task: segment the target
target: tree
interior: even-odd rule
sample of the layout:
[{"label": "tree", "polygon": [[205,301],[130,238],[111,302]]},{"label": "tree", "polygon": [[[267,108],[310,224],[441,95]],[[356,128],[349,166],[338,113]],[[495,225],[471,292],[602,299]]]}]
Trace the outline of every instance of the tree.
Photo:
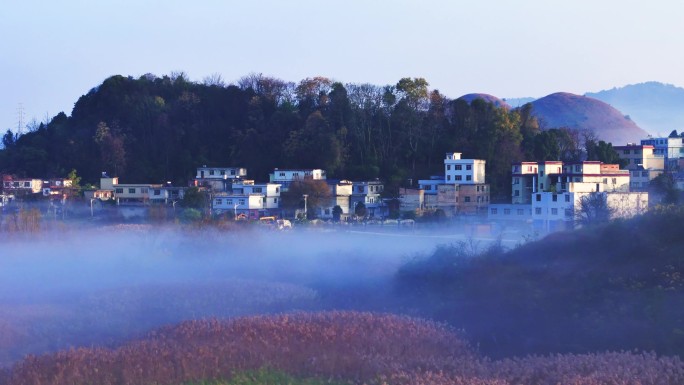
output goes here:
[{"label": "tree", "polygon": [[621,159],[617,152],[613,147],[612,144],[601,140],[597,142],[589,138],[585,143],[585,147],[587,155],[587,160],[592,161],[598,161],[609,164],[619,164],[621,168],[627,165],[627,159]]},{"label": "tree", "polygon": [[367,208],[364,202],[358,202],[355,206],[354,212],[355,216],[363,218],[365,218],[367,214]]},{"label": "tree", "polygon": [[310,219],[314,217],[317,208],[331,196],[331,190],[327,183],[323,180],[315,180],[311,178],[305,178],[293,181],[288,188],[288,190],[281,193],[281,201],[283,209],[294,210],[300,208],[304,208],[305,202],[304,195],[307,195],[306,201],[307,215]]},{"label": "tree", "polygon": [[185,208],[191,208],[200,210],[206,208],[208,204],[208,196],[206,192],[196,187],[192,187],[186,191],[183,198],[181,202],[181,206]]},{"label": "tree", "polygon": [[674,178],[670,173],[662,173],[650,181],[649,187],[650,199],[654,202],[665,204],[677,204],[679,200],[679,190],[676,185]]},{"label": "tree", "polygon": [[614,210],[608,205],[606,193],[594,192],[582,196],[579,201],[579,205],[575,214],[576,223],[586,227],[593,226],[605,223],[611,219]]},{"label": "tree", "polygon": [[94,139],[95,143],[99,146],[102,165],[107,168],[111,168],[115,176],[119,176],[119,172],[123,172],[126,162],[125,158],[126,154],[123,137],[117,132],[112,132],[105,122],[100,122],[97,127]]},{"label": "tree", "polygon": [[339,205],[335,205],[332,210],[333,220],[335,222],[339,222],[341,217],[342,212],[343,214],[343,210]]}]

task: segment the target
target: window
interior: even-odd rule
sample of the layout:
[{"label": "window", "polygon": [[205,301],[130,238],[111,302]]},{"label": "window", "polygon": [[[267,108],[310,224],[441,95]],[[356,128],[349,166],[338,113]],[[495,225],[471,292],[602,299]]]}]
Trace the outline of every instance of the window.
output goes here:
[{"label": "window", "polygon": [[118,194],[123,194],[123,188],[117,188],[116,187],[115,192]]},{"label": "window", "polygon": [[510,215],[510,209],[504,209],[504,215]]},{"label": "window", "polygon": [[467,166],[466,164],[466,170],[472,170],[472,165],[468,164]]},{"label": "window", "polygon": [[233,203],[232,199],[228,199],[226,202],[227,205],[233,205]]},{"label": "window", "polygon": [[278,193],[280,192],[280,188],[278,187],[276,187],[275,192]]},{"label": "window", "polygon": [[541,200],[541,194],[535,194],[535,197],[536,201],[540,202]]},{"label": "window", "polygon": [[357,188],[357,192],[359,193],[363,193],[363,186],[358,186]]},{"label": "window", "polygon": [[573,210],[571,209],[565,209],[565,216],[568,217],[572,217],[573,215]]},{"label": "window", "polygon": [[571,195],[567,194],[565,196],[565,202],[570,202],[570,196]]},{"label": "window", "polygon": [[520,179],[516,177],[517,178],[513,178],[513,184],[518,184],[520,183]]},{"label": "window", "polygon": [[491,210],[491,214],[496,215],[498,211],[496,208],[492,208]]},{"label": "window", "polygon": [[274,198],[273,201],[274,204],[277,204],[278,202],[278,198]]},{"label": "window", "polygon": [[148,192],[148,188],[141,188],[141,193],[143,194],[147,194]]},{"label": "window", "polygon": [[603,178],[603,184],[607,184],[608,182],[607,183],[607,178]]},{"label": "window", "polygon": [[[236,173],[236,170],[232,169],[231,171],[230,169],[230,174],[233,175],[237,174]],[[284,173],[280,173],[283,175],[284,177]]]},{"label": "window", "polygon": [[260,187],[254,187],[253,190],[254,193],[262,193],[262,188]]},{"label": "window", "polygon": [[245,204],[245,200],[243,199],[239,199],[238,203],[240,204],[238,205],[243,205]]},{"label": "window", "polygon": [[285,173],[284,172],[280,172],[279,175],[279,176],[284,177],[285,177]]},{"label": "window", "polygon": [[642,172],[641,176],[644,177],[648,177],[648,171],[642,171]]},{"label": "window", "polygon": [[524,215],[524,210],[522,209],[517,209],[517,215]]},{"label": "window", "polygon": [[467,181],[471,181],[472,180],[472,176],[470,175],[466,175],[466,179]]},{"label": "window", "polygon": [[539,176],[543,177],[544,176],[544,172],[545,171],[541,170],[540,169]]},{"label": "window", "polygon": [[210,170],[209,173],[209,175],[214,175],[215,171],[214,173],[214,170]]},{"label": "window", "polygon": [[31,187],[31,182],[27,181],[25,182],[24,183],[24,187]]},{"label": "window", "polygon": [[544,190],[544,184],[542,183],[540,183],[540,190]]},{"label": "window", "polygon": [[613,185],[617,184],[617,180],[616,178],[612,178],[611,182],[612,182]]},{"label": "window", "polygon": [[128,191],[129,194],[135,194],[136,190],[135,188],[129,188]]},{"label": "window", "polygon": [[470,196],[466,196],[465,198],[464,196],[464,201],[465,203],[469,203],[470,201]]},{"label": "window", "polygon": [[625,154],[630,154],[630,150],[627,149],[622,152]]},{"label": "window", "polygon": [[535,214],[537,215],[541,215],[541,208],[537,207],[536,209],[535,207]]},{"label": "window", "polygon": [[515,190],[514,192],[514,196],[518,196],[520,195],[520,191],[519,190]]},{"label": "window", "polygon": [[446,168],[447,170],[451,170],[451,165],[447,165]]},{"label": "window", "polygon": [[455,180],[459,181],[462,180],[462,176],[460,175],[455,175]]},{"label": "window", "polygon": [[154,195],[157,196],[161,195],[161,190],[157,189],[154,190]]},{"label": "window", "polygon": [[453,169],[458,170],[462,170],[462,165],[455,165],[455,168]]},{"label": "window", "polygon": [[556,208],[552,208],[551,210],[551,214],[554,215],[558,215],[558,209]]},{"label": "window", "polygon": [[574,167],[574,171],[576,172],[580,172],[581,168],[580,169],[580,165],[575,165]]},{"label": "window", "polygon": [[451,175],[447,175],[447,181],[450,181],[451,179]]},{"label": "window", "polygon": [[221,198],[217,198],[215,201],[215,205],[221,205],[223,204],[223,200]]},{"label": "window", "polygon": [[557,195],[555,194],[552,195],[552,200],[553,202],[557,202]]}]

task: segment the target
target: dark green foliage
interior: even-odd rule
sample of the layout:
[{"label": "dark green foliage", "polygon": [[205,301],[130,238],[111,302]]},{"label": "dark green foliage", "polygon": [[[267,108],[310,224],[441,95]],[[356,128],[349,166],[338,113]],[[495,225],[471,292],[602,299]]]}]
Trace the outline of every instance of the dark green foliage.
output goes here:
[{"label": "dark green foliage", "polygon": [[274,168],[324,168],[330,177],[364,180],[379,178],[385,181],[388,197],[395,196],[400,186],[443,171],[442,160],[446,152],[459,151],[467,158],[486,159],[487,177],[494,198],[507,196],[510,189],[510,164],[521,160],[574,159],[579,157],[576,139],[569,130],[541,131],[529,105],[510,111],[479,99],[472,102],[448,99],[437,90],[430,90],[424,78],[403,78],[394,86],[379,87],[367,84],[344,84],[320,77],[305,79],[296,84],[254,74],[241,79],[237,85],[224,86],[219,78],[210,78],[203,84],[188,81],[183,73],[160,77],[148,74],[139,78],[112,76],[77,101],[70,117],[61,112],[47,124],[19,137],[8,130],[3,137],[4,148],[0,151],[0,172],[31,177],[59,177],[76,168],[85,182],[95,184],[104,170],[128,183],[162,183],[170,181],[177,185],[185,185],[199,165],[217,165],[247,167],[251,179],[266,180]]},{"label": "dark green foliage", "polygon": [[684,231],[680,225],[684,220],[683,207],[668,206],[657,208],[644,216],[578,231],[553,234],[540,241],[529,243],[506,253],[495,247],[478,256],[471,244],[461,244],[437,249],[429,258],[414,261],[404,266],[398,274],[398,286],[404,295],[414,298],[416,305],[429,315],[465,329],[487,354],[495,355],[630,349],[653,350],[661,354],[684,354]]}]

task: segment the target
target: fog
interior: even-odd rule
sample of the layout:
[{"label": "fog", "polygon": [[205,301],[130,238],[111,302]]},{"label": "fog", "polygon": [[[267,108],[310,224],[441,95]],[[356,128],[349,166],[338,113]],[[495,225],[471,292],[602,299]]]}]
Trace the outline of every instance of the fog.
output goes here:
[{"label": "fog", "polygon": [[478,240],[473,235],[448,229],[444,231],[424,233],[403,229],[393,231],[365,229],[358,231],[302,230],[282,232],[259,229],[224,232],[213,230],[194,230],[187,232],[164,228],[112,226],[99,229],[78,231],[66,230],[4,238],[0,265],[0,366],[7,366],[29,354],[41,354],[72,347],[87,346],[113,346],[142,335],[159,326],[190,319],[340,308],[401,312],[400,300],[388,300],[393,275],[407,260],[430,253],[439,245],[469,239],[474,244],[487,244],[487,239]]}]

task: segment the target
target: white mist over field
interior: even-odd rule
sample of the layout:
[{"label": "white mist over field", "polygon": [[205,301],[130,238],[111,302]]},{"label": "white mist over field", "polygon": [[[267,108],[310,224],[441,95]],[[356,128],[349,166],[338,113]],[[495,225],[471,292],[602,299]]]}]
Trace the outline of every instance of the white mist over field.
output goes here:
[{"label": "white mist over field", "polygon": [[[420,234],[410,231],[334,231],[302,230],[287,232],[249,230],[229,232],[209,230],[180,231],[142,227],[131,230],[113,227],[99,230],[52,232],[3,240],[3,251],[0,260],[0,366],[9,365],[27,354],[40,354],[70,347],[102,345],[111,346],[141,335],[157,327],[190,319],[333,308],[347,300],[354,307],[353,293],[360,287],[376,286],[386,291],[393,276],[401,265],[415,256],[429,254],[438,245],[458,241],[453,234],[434,235]],[[319,289],[335,287],[333,298],[322,296]]]}]

